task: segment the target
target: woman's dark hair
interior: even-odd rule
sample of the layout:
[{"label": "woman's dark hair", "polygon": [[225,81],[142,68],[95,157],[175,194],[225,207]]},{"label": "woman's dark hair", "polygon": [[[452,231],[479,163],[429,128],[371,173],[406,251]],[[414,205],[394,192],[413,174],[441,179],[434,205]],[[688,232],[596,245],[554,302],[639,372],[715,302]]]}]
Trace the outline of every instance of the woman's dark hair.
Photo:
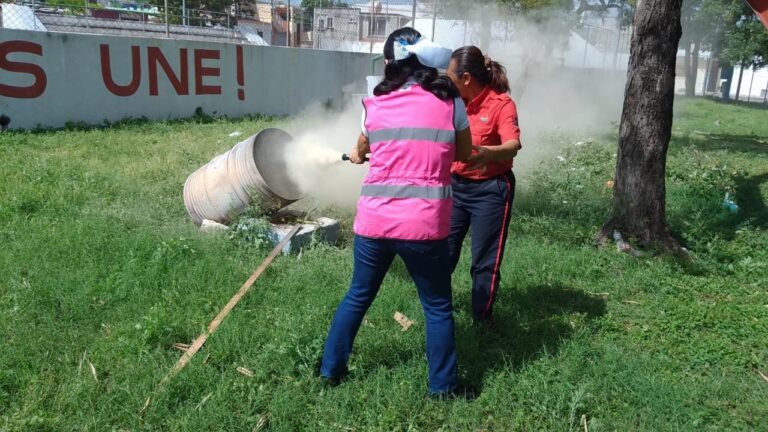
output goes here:
[{"label": "woman's dark hair", "polygon": [[456,64],[456,75],[460,76],[467,72],[484,86],[488,85],[495,91],[499,93],[507,93],[510,89],[508,80],[504,66],[484,55],[480,49],[475,46],[466,46],[454,50],[452,54],[452,59]]},{"label": "woman's dark hair", "polygon": [[425,66],[420,63],[416,55],[412,55],[404,60],[394,60],[394,41],[403,40],[410,44],[414,44],[421,38],[421,34],[413,28],[405,27],[392,32],[388,37],[384,45],[383,53],[387,63],[385,67],[383,80],[375,87],[373,93],[378,96],[387,94],[400,88],[410,77],[414,80],[425,90],[433,94],[441,100],[448,100],[458,96],[458,91],[448,77],[439,75],[437,69]]}]

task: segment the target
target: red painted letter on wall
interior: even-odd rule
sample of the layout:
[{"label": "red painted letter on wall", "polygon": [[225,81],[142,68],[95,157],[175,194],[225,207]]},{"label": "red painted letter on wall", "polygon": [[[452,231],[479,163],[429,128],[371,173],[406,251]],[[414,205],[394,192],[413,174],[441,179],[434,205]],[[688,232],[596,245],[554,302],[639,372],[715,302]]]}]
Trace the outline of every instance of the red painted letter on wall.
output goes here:
[{"label": "red painted letter on wall", "polygon": [[189,95],[188,65],[188,60],[187,49],[180,49],[179,64],[180,62],[180,77],[177,77],[161,50],[157,47],[148,47],[147,50],[149,70],[149,81],[150,95],[155,96],[159,94],[158,88],[157,65],[159,64],[165,73],[178,95]]},{"label": "red painted letter on wall", "polygon": [[105,44],[100,44],[100,54],[101,68],[103,80],[106,87],[110,92],[118,96],[125,97],[133,95],[137,90],[141,81],[141,75],[140,52],[138,46],[131,46],[132,77],[131,82],[127,85],[119,85],[114,82],[112,75],[110,58],[109,45]]},{"label": "red painted letter on wall", "polygon": [[195,79],[196,95],[221,95],[221,86],[213,85],[203,85],[203,78],[206,76],[211,76],[216,77],[220,76],[220,68],[203,67],[202,63],[204,59],[214,59],[218,60],[220,57],[220,53],[218,50],[194,49],[195,71]]},{"label": "red painted letter on wall", "polygon": [[35,81],[31,86],[21,87],[7,85],[0,83],[0,96],[23,99],[37,98],[43,94],[47,86],[47,77],[44,70],[39,66],[34,64],[9,61],[7,58],[10,53],[18,52],[34,54],[42,57],[42,46],[33,42],[15,40],[0,43],[0,69],[10,72],[23,73],[29,74],[35,76]]}]

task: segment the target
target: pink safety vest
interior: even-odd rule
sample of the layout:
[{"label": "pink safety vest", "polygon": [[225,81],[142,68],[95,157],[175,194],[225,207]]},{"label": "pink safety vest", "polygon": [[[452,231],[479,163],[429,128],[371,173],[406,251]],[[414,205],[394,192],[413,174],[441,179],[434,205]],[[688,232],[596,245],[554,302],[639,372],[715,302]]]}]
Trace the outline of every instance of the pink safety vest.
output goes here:
[{"label": "pink safety vest", "polygon": [[386,95],[366,98],[362,101],[366,110],[365,125],[371,150],[369,171],[364,181],[358,203],[354,229],[355,234],[368,237],[407,240],[433,240],[444,239],[449,235],[452,200],[450,171],[455,153],[454,103],[452,99],[443,101],[414,83],[408,90],[394,91]]}]

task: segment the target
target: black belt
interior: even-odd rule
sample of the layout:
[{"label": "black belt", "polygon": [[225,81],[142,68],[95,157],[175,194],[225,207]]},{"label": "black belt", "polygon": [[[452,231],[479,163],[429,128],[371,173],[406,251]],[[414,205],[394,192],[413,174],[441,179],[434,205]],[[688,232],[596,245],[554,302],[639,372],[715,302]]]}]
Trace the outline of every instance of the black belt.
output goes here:
[{"label": "black belt", "polygon": [[490,180],[494,180],[508,176],[512,171],[507,171],[497,176],[483,179],[474,179],[461,176],[457,174],[451,174],[452,179],[459,183],[480,183],[485,182]]}]

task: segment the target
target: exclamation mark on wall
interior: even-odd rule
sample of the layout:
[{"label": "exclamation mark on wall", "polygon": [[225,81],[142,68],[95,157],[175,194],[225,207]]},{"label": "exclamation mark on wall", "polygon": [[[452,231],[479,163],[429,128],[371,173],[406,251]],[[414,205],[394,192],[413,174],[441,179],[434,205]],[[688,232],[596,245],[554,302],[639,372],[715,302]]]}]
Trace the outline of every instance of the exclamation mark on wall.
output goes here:
[{"label": "exclamation mark on wall", "polygon": [[241,101],[245,99],[244,82],[243,57],[243,51],[242,46],[237,45],[236,48],[237,77],[237,82],[240,87],[237,92],[238,98]]}]

